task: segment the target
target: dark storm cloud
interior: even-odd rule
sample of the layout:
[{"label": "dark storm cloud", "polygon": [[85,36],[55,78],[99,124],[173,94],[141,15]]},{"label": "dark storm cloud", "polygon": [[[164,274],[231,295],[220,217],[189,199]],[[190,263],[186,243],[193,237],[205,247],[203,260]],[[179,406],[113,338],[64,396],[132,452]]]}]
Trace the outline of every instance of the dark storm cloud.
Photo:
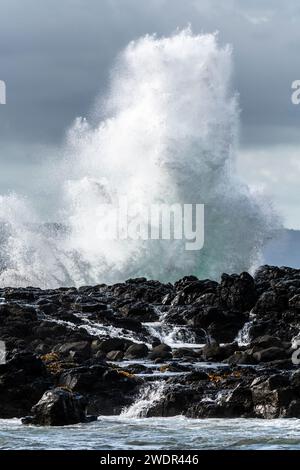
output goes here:
[{"label": "dark storm cloud", "polygon": [[[250,144],[257,138],[259,144],[277,139],[298,139],[297,124],[299,113],[290,103],[290,83],[299,76],[298,62],[300,31],[299,27],[300,7],[294,2],[269,1],[157,0],[146,2],[139,0],[39,0],[0,0],[0,71],[8,86],[8,102],[5,112],[1,110],[0,121],[2,138],[13,137],[22,140],[50,142],[62,136],[64,130],[77,115],[86,114],[98,92],[105,89],[109,69],[115,56],[130,40],[147,33],[169,34],[178,27],[184,27],[190,22],[195,32],[219,30],[221,43],[231,42],[234,48],[236,86],[241,95],[242,118],[244,125],[243,139]],[[282,134],[278,133],[278,128],[282,128]]]},{"label": "dark storm cloud", "polygon": [[[7,82],[7,105],[0,107],[0,137],[1,189],[13,186],[15,182],[12,174],[22,173],[24,166],[35,164],[39,157],[34,149],[36,145],[57,145],[63,137],[65,130],[78,115],[87,115],[97,95],[105,90],[115,56],[129,41],[147,33],[170,34],[178,27],[182,28],[191,23],[194,32],[210,32],[218,30],[221,44],[232,43],[234,51],[234,86],[240,92],[241,114],[241,148],[264,148],[276,144],[300,144],[300,107],[291,105],[291,81],[300,78],[299,56],[300,40],[300,6],[297,0],[286,2],[279,0],[78,0],[0,0],[0,78]],[[5,172],[14,161],[21,161],[19,168],[5,176]]]}]

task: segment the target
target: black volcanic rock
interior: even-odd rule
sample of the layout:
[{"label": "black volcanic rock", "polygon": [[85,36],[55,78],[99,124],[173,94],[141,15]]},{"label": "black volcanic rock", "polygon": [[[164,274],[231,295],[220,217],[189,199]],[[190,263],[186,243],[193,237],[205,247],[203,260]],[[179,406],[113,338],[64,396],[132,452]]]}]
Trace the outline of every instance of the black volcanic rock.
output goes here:
[{"label": "black volcanic rock", "polygon": [[53,380],[47,372],[46,368],[41,360],[37,357],[29,353],[17,353],[5,364],[0,365],[0,414],[1,418],[7,418],[20,417],[28,414],[33,405],[38,401],[46,390],[53,386]]},{"label": "black volcanic rock", "polygon": [[136,303],[126,305],[120,309],[121,314],[128,318],[139,321],[148,322],[157,321],[158,319],[158,315],[155,310],[153,306],[148,304],[144,302],[134,302]]},{"label": "black volcanic rock", "polygon": [[143,358],[147,356],[149,351],[148,347],[144,344],[134,344],[130,346],[129,347],[126,351],[124,357],[126,359],[134,359]]},{"label": "black volcanic rock", "polygon": [[110,368],[104,363],[91,366],[83,366],[65,371],[60,377],[58,382],[60,387],[65,387],[69,390],[79,393],[85,396],[88,404],[87,408],[89,413],[98,415],[102,414],[106,415],[115,414],[119,414],[123,408],[132,402],[138,388],[141,384],[141,380],[126,371]]},{"label": "black volcanic rock", "polygon": [[[112,285],[102,284],[77,288],[41,289],[33,288],[0,288],[0,297],[5,299],[0,304],[0,340],[5,344],[7,362],[0,365],[0,418],[28,416],[32,407],[48,392],[26,423],[46,424],[79,422],[86,420],[85,407],[90,414],[118,414],[139,399],[141,391],[159,389],[157,381],[162,381],[162,391],[145,412],[147,416],[171,416],[181,414],[192,417],[300,417],[300,382],[297,365],[292,362],[295,340],[299,336],[300,314],[300,270],[284,267],[262,266],[253,277],[246,273],[222,275],[220,282],[189,276],[182,278],[173,285],[139,278]],[[246,337],[237,334],[245,326]],[[47,402],[51,410],[47,416]]]},{"label": "black volcanic rock", "polygon": [[46,392],[44,394],[37,404],[32,409],[32,416],[25,417],[22,421],[25,424],[33,424],[43,426],[61,426],[74,424],[84,422],[89,422],[98,418],[86,415],[86,401],[83,396],[60,388],[57,388]]},{"label": "black volcanic rock", "polygon": [[236,311],[243,312],[251,310],[253,306],[254,306],[258,296],[254,280],[250,274],[244,272],[239,275],[233,275],[223,274],[221,278],[221,282],[219,288],[219,295],[221,303],[227,310],[231,310]]},{"label": "black volcanic rock", "polygon": [[163,360],[172,358],[172,354],[171,351],[172,351],[171,347],[165,344],[162,343],[152,348],[148,355],[148,358],[153,360],[154,359],[161,359]]}]

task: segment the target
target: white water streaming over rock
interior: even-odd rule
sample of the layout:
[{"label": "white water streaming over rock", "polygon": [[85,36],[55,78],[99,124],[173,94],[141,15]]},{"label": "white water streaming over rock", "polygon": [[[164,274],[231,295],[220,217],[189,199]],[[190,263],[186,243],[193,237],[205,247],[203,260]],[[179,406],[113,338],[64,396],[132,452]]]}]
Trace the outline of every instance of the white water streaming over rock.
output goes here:
[{"label": "white water streaming over rock", "polygon": [[121,416],[128,418],[133,418],[146,417],[149,409],[163,398],[164,388],[165,390],[165,385],[164,381],[156,381],[144,385],[141,390],[138,397],[133,404],[122,412]]},{"label": "white water streaming over rock", "polygon": [[251,340],[250,332],[253,325],[255,316],[250,314],[250,318],[248,322],[246,322],[239,332],[235,340],[238,344],[240,346],[246,346],[250,344]]},{"label": "white water streaming over rock", "polygon": [[145,323],[143,324],[147,329],[153,338],[157,339],[162,343],[164,343],[174,349],[179,348],[197,348],[203,347],[205,343],[196,343],[196,334],[190,329],[184,326],[178,326],[164,323],[162,319],[162,321]]},{"label": "white water streaming over rock", "polygon": [[[131,43],[120,55],[113,70],[111,84],[106,98],[96,103],[95,120],[78,119],[68,134],[66,146],[62,149],[64,160],[58,167],[56,178],[61,191],[58,205],[53,211],[64,225],[43,226],[43,221],[36,213],[34,202],[15,195],[0,196],[0,285],[53,287],[114,282],[141,275],[156,279],[172,281],[190,273],[203,277],[218,278],[221,272],[240,272],[249,269],[260,261],[260,252],[274,225],[273,213],[238,178],[235,171],[239,114],[236,94],[231,90],[232,59],[230,46],[221,47],[215,34],[195,35],[188,29],[165,38],[147,36]],[[205,244],[203,250],[190,252],[185,250],[185,240],[104,240],[102,235],[112,216],[112,210],[100,211],[105,203],[116,209],[120,197],[126,195],[129,206],[138,202],[148,207],[152,204],[205,204]],[[56,191],[49,182],[49,195]]]},{"label": "white water streaming over rock", "polygon": [[44,316],[45,320],[58,324],[63,325],[73,330],[79,328],[86,330],[91,336],[99,337],[116,338],[121,338],[126,339],[135,343],[144,343],[145,341],[140,340],[137,334],[123,328],[119,328],[112,325],[105,325],[93,320],[86,319],[82,314],[73,314],[76,316],[82,321],[79,325],[70,321],[61,320],[57,318],[46,315]]}]

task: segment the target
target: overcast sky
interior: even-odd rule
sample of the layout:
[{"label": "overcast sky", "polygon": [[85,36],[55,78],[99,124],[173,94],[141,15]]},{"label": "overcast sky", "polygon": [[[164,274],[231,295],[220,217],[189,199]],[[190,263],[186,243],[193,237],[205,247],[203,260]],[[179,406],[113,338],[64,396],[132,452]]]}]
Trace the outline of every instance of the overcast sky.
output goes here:
[{"label": "overcast sky", "polygon": [[66,130],[77,116],[87,115],[97,95],[105,90],[115,56],[129,41],[147,33],[167,35],[191,23],[194,33],[218,31],[221,44],[232,43],[234,52],[234,85],[240,94],[241,118],[241,133],[238,166],[241,175],[252,187],[265,189],[272,197],[277,208],[283,215],[287,227],[300,228],[299,208],[300,204],[300,107],[291,104],[291,82],[300,78],[300,2],[294,0],[188,0],[0,0],[0,79],[5,80],[7,87],[7,105],[0,105],[0,193],[14,189],[25,194],[38,194],[44,184],[48,160],[56,155],[50,149],[60,145]]}]

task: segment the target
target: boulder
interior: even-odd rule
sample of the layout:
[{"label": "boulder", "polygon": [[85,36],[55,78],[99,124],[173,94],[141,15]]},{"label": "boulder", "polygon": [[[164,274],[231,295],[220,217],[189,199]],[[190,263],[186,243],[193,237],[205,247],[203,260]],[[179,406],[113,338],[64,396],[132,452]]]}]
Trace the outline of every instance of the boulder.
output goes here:
[{"label": "boulder", "polygon": [[207,330],[208,334],[218,342],[221,343],[229,343],[233,342],[241,329],[245,323],[248,319],[248,315],[240,312],[227,312],[224,316],[222,321],[216,321],[210,324]]},{"label": "boulder", "polygon": [[109,361],[120,361],[124,358],[124,354],[123,351],[111,351],[106,354],[106,359]]},{"label": "boulder", "polygon": [[133,304],[129,304],[121,308],[120,312],[126,317],[139,321],[144,322],[150,322],[157,321],[159,317],[153,306],[148,304],[144,302],[137,302]]},{"label": "boulder", "polygon": [[103,414],[105,415],[120,414],[122,409],[132,403],[133,399],[136,394],[136,389],[141,385],[141,380],[129,372],[122,370],[113,368],[109,368],[106,363],[89,366],[82,366],[68,370],[62,373],[59,379],[59,386],[63,387],[83,395],[88,399],[88,412],[97,415]]},{"label": "boulder", "polygon": [[105,353],[109,353],[108,352],[117,350],[124,351],[132,344],[132,341],[127,340],[122,338],[111,338],[101,342],[98,347],[99,347],[99,350]]},{"label": "boulder", "polygon": [[285,417],[290,418],[300,418],[300,400],[299,398],[291,401],[287,408],[287,410],[285,416]]},{"label": "boulder", "polygon": [[289,300],[289,307],[294,309],[296,310],[300,310],[300,294],[296,294],[291,298]]},{"label": "boulder", "polygon": [[265,380],[262,378],[258,378],[253,381],[251,385],[252,396],[255,414],[259,417],[268,418],[266,419],[282,417],[287,416],[287,411],[291,403],[296,397],[293,388],[290,387],[289,377],[284,375],[275,374]]},{"label": "boulder", "polygon": [[199,352],[190,348],[177,348],[173,350],[172,355],[173,353],[173,358],[178,358],[185,359],[189,361],[194,359],[196,358],[200,359],[200,355]]},{"label": "boulder", "polygon": [[210,344],[206,344],[203,349],[202,352],[203,359],[207,361],[212,361],[210,360],[218,361],[222,361],[228,358],[233,355],[238,348],[238,347],[237,343],[230,343],[222,346],[218,345],[218,343],[213,342]]},{"label": "boulder", "polygon": [[265,349],[273,347],[277,347],[282,348],[282,342],[279,338],[269,335],[263,335],[265,336],[258,337],[251,341],[250,347],[254,349],[254,353],[255,352],[260,349]]},{"label": "boulder", "polygon": [[284,310],[284,309],[288,307],[288,300],[286,296],[282,293],[278,291],[271,290],[263,292],[256,303],[253,309],[253,313],[257,314],[258,316],[262,316],[267,314],[271,312],[280,312]]},{"label": "boulder", "polygon": [[162,343],[157,346],[156,346],[149,352],[148,357],[150,359],[164,359],[164,360],[173,358],[172,357],[172,352],[171,348],[167,345],[163,343]]},{"label": "boulder", "polygon": [[192,325],[196,328],[206,328],[211,324],[215,322],[215,323],[219,323],[224,322],[225,318],[224,314],[223,313],[219,308],[211,306],[208,306],[201,309],[199,309],[198,314],[195,315],[192,320]]},{"label": "boulder", "polygon": [[147,356],[149,351],[148,347],[144,344],[134,344],[130,346],[129,347],[125,353],[124,358],[129,360],[143,358]]},{"label": "boulder", "polygon": [[33,405],[38,401],[46,390],[53,385],[53,379],[48,373],[46,368],[41,359],[29,353],[19,353],[14,355],[12,359],[8,360],[7,363],[0,365],[0,418],[9,418],[20,417],[28,414]]},{"label": "boulder", "polygon": [[60,426],[69,425],[98,419],[95,417],[88,417],[86,414],[86,400],[80,395],[57,387],[56,389],[50,390],[44,393],[44,394],[37,404],[32,407],[32,416],[26,417],[22,420],[23,424],[32,424],[42,426]]},{"label": "boulder", "polygon": [[243,312],[251,310],[255,303],[257,299],[257,294],[255,285],[254,280],[251,275],[246,272],[244,272],[239,275],[233,274],[234,275],[223,274],[221,278],[221,282],[219,288],[219,294],[220,300],[222,304],[226,309],[231,310],[235,310]]},{"label": "boulder", "polygon": [[88,359],[91,355],[91,346],[90,342],[85,341],[82,341],[78,342],[66,343],[60,346],[57,346],[53,351],[57,352],[63,356],[69,357],[75,360],[83,360]]},{"label": "boulder", "polygon": [[232,366],[242,364],[250,365],[254,365],[258,363],[256,359],[249,351],[245,350],[246,351],[237,351],[225,361]]},{"label": "boulder", "polygon": [[300,391],[300,369],[298,369],[292,374],[291,381],[292,385]]},{"label": "boulder", "polygon": [[192,382],[207,381],[209,380],[209,376],[206,372],[199,370],[200,371],[196,370],[191,372],[185,376],[185,382]]},{"label": "boulder", "polygon": [[273,346],[275,347],[270,347],[259,351],[254,353],[253,354],[254,359],[255,358],[257,362],[269,362],[273,361],[287,358],[287,351],[283,348],[277,347]]},{"label": "boulder", "polygon": [[251,391],[248,387],[244,387],[239,384],[239,385],[226,395],[220,400],[220,404],[223,409],[224,417],[236,418],[237,417],[249,417],[254,416],[253,405],[253,400]]}]

